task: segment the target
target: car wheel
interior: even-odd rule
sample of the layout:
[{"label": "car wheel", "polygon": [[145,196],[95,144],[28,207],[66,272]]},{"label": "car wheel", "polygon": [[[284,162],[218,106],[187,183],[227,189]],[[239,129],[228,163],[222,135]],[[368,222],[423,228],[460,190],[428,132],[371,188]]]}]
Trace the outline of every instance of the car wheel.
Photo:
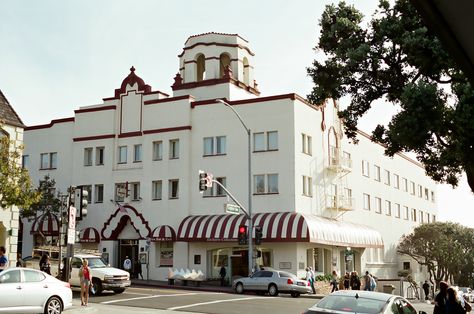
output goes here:
[{"label": "car wheel", "polygon": [[236,293],[241,294],[244,292],[244,288],[242,283],[237,283],[236,287],[235,289]]},{"label": "car wheel", "polygon": [[62,304],[61,300],[57,297],[53,296],[47,302],[45,306],[44,313],[45,314],[60,314],[62,311]]},{"label": "car wheel", "polygon": [[270,296],[278,296],[278,289],[276,285],[275,284],[271,284],[268,289],[268,292]]},{"label": "car wheel", "polygon": [[125,290],[125,288],[119,288],[121,289],[117,289],[113,290],[115,294],[120,294],[124,292]]},{"label": "car wheel", "polygon": [[296,298],[300,296],[300,293],[296,292],[292,292],[291,295],[293,298]]},{"label": "car wheel", "polygon": [[102,285],[100,280],[96,278],[95,277],[92,281],[92,283],[90,286],[90,294],[94,296],[100,295],[102,292]]}]

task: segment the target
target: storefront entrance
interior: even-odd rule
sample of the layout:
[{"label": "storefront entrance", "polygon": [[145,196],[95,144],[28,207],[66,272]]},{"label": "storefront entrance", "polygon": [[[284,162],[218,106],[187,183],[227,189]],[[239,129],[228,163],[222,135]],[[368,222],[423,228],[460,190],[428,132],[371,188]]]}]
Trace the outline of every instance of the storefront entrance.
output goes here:
[{"label": "storefront entrance", "polygon": [[249,272],[248,271],[248,251],[246,250],[234,250],[231,256],[231,268],[232,270],[231,275],[234,276],[248,276]]},{"label": "storefront entrance", "polygon": [[123,264],[127,256],[129,257],[132,262],[131,277],[134,278],[136,273],[135,268],[136,261],[138,260],[138,253],[139,251],[138,240],[134,239],[123,239],[119,240],[119,249],[118,268],[124,269],[123,268]]}]

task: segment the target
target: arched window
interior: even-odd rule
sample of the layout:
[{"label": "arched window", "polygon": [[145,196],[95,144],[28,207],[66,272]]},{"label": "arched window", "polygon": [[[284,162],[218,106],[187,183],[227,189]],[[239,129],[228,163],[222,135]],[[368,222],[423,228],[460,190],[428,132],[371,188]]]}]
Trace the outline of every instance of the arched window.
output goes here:
[{"label": "arched window", "polygon": [[227,66],[230,66],[230,56],[226,53],[222,53],[220,56],[220,78],[224,77],[224,72]]},{"label": "arched window", "polygon": [[248,60],[245,56],[243,59],[243,67],[244,65],[243,74],[243,79],[245,84],[248,85],[249,85],[249,69],[250,71]]},{"label": "arched window", "polygon": [[199,54],[196,59],[196,72],[197,76],[196,77],[196,81],[201,81],[205,79],[205,70],[206,72],[205,65],[205,57],[203,54]]}]

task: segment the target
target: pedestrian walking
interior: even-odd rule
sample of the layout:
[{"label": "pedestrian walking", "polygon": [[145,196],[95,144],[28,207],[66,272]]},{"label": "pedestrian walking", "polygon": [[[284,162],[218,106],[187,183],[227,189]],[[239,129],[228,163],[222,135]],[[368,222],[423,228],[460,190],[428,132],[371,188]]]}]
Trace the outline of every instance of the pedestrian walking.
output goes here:
[{"label": "pedestrian walking", "polygon": [[465,308],[464,307],[464,302],[463,302],[459,299],[457,295],[457,291],[452,287],[448,287],[450,288],[447,288],[446,296],[446,313],[449,314],[465,314],[466,312]]},{"label": "pedestrian walking", "polygon": [[135,260],[135,270],[137,280],[139,278],[143,279],[142,270],[142,265],[138,259],[136,262]]},{"label": "pedestrian walking", "polygon": [[315,283],[315,274],[311,266],[310,265],[309,270],[311,274],[311,280],[310,285],[312,289],[313,294],[316,294],[316,291],[314,283]]},{"label": "pedestrian walking", "polygon": [[360,290],[361,286],[361,282],[359,277],[357,271],[353,271],[351,274],[350,283],[351,289],[354,290]]},{"label": "pedestrian walking", "polygon": [[376,277],[374,275],[370,274],[369,273],[370,279],[370,291],[375,291],[377,287]]},{"label": "pedestrian walking", "polygon": [[132,266],[132,262],[128,256],[126,256],[124,262],[123,261],[123,266],[124,270],[125,270],[130,273],[131,271]]},{"label": "pedestrian walking", "polygon": [[439,285],[439,289],[440,289],[438,293],[435,297],[434,304],[433,314],[447,314],[446,310],[447,292],[449,286],[446,282],[442,281],[441,281]]},{"label": "pedestrian walking", "polygon": [[349,290],[350,288],[350,276],[349,272],[346,272],[344,276],[343,284],[344,288],[344,290]]},{"label": "pedestrian walking", "polygon": [[424,284],[422,286],[425,296],[425,300],[429,300],[429,290],[430,286],[427,280],[425,280]]},{"label": "pedestrian walking", "polygon": [[220,278],[221,286],[225,286],[226,269],[224,265],[222,265],[219,272]]},{"label": "pedestrian walking", "polygon": [[7,268],[8,266],[8,259],[6,255],[6,250],[4,246],[1,246],[0,249],[0,272]]},{"label": "pedestrian walking", "polygon": [[331,277],[331,281],[330,285],[332,286],[332,290],[331,293],[339,290],[338,287],[338,279],[337,272],[334,270],[333,269]]},{"label": "pedestrian walking", "polygon": [[[312,279],[311,274],[309,267],[306,267],[306,279],[310,285],[311,287],[312,283]],[[315,293],[313,290],[313,294]]]},{"label": "pedestrian walking", "polygon": [[50,259],[48,254],[44,254],[41,258],[39,264],[41,272],[42,271],[50,275],[51,275],[51,266]]},{"label": "pedestrian walking", "polygon": [[88,305],[89,293],[89,289],[91,282],[91,280],[90,269],[88,265],[88,260],[84,258],[82,266],[79,271],[79,275],[81,287],[81,306],[86,306]]},{"label": "pedestrian walking", "polygon": [[364,277],[364,290],[369,291],[370,291],[370,275],[368,271],[366,271]]}]

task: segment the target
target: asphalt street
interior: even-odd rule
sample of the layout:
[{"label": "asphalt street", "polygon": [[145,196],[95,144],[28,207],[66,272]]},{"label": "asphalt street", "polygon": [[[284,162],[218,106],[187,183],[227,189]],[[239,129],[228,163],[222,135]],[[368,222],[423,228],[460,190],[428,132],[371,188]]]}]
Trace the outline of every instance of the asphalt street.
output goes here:
[{"label": "asphalt street", "polygon": [[[217,292],[199,291],[147,287],[145,288],[129,288],[122,294],[105,293],[101,296],[91,298],[88,307],[80,306],[79,293],[75,292],[74,297],[73,308],[65,312],[70,314],[81,313],[108,313],[119,314],[136,312],[141,313],[203,313],[216,314],[220,313],[231,314],[260,314],[264,313],[279,314],[302,313],[305,309],[320,301],[312,296],[302,296],[296,299],[282,293],[279,297],[259,296],[252,294],[241,295]],[[431,314],[433,309],[433,305],[419,302],[413,302],[416,309]]]}]

